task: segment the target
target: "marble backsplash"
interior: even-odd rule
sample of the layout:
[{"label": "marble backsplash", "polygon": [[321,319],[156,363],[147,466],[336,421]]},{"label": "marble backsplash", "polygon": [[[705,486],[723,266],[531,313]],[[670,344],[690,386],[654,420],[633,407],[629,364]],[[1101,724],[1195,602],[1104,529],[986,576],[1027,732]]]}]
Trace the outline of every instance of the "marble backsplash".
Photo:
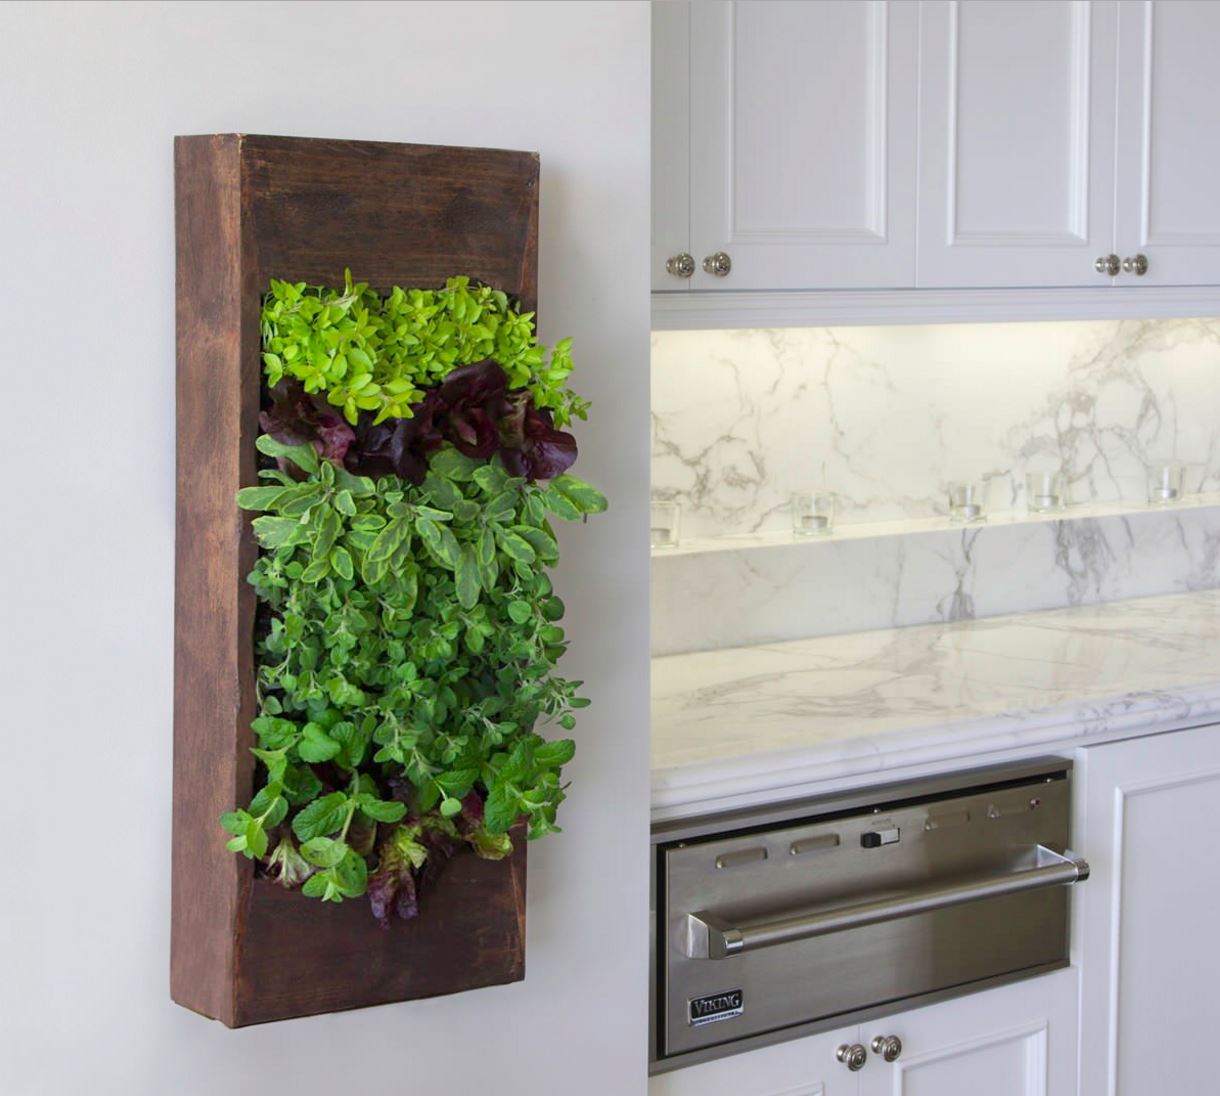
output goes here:
[{"label": "marble backsplash", "polygon": [[1194,509],[1156,510],[1086,519],[944,529],[890,536],[800,542],[685,555],[654,554],[652,565],[652,648],[655,656],[1053,608],[1217,588],[1220,584],[1220,505]]},{"label": "marble backsplash", "polygon": [[653,493],[681,504],[683,536],[706,537],[789,529],[789,496],[793,490],[821,486],[839,495],[840,522],[874,522],[945,514],[945,484],[962,478],[985,481],[991,510],[1021,510],[1026,471],[1063,471],[1074,502],[1144,501],[1148,465],[1164,458],[1184,462],[1194,489],[1220,488],[1220,320],[1149,320],[823,328],[654,333],[652,349]]},{"label": "marble backsplash", "polygon": [[[682,505],[682,539],[775,533],[769,544],[746,540],[715,551],[653,555],[653,650],[665,654],[1220,587],[1220,504],[1152,510],[1145,507],[1147,468],[1169,458],[1188,465],[1187,490],[1220,489],[1220,320],[1155,320],[655,333],[653,339],[653,492]],[[1131,512],[1015,524],[927,528],[882,535],[786,543],[790,491],[821,486],[839,494],[840,525],[930,518],[946,513],[945,485],[955,478],[985,480],[991,511],[1022,511],[1025,472],[1062,470],[1075,503],[1130,503]]]}]

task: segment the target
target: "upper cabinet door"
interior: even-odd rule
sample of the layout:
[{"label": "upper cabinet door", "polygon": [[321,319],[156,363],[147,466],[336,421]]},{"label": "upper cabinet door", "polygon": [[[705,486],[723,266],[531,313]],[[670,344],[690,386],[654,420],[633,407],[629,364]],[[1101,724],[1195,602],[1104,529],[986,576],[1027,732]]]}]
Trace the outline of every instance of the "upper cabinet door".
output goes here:
[{"label": "upper cabinet door", "polygon": [[1105,285],[1112,279],[1094,268],[1097,258],[1111,254],[1114,235],[1115,84],[1117,9],[1114,0],[927,0],[922,4],[921,53],[919,247],[918,285],[940,287]]},{"label": "upper cabinet door", "polygon": [[1220,4],[1193,0],[1124,0],[1121,6],[1118,86],[1117,249],[1125,259],[1144,254],[1149,265],[1141,277],[1132,268],[1123,278],[1133,283],[1172,285],[1212,285],[1220,283],[1220,199],[1216,179],[1220,164],[1220,68],[1215,51],[1220,40]]},{"label": "upper cabinet door", "polygon": [[[692,286],[704,289],[800,289],[905,286],[913,283],[918,5],[884,0],[811,0],[799,3],[770,0],[694,3],[691,13],[690,83],[691,249],[697,264]],[[722,253],[728,257],[719,274],[704,270],[704,259]]]},{"label": "upper cabinet door", "polygon": [[690,242],[689,201],[690,162],[689,157],[690,32],[691,4],[671,0],[652,4],[652,101],[651,284],[654,291],[686,290],[691,284],[689,257]]}]

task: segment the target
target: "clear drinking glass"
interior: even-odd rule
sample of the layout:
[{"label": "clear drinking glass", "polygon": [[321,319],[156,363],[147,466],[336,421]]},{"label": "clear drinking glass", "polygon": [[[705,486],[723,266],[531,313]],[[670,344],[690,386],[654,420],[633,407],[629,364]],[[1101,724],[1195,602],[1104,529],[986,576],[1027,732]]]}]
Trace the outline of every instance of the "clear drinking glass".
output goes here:
[{"label": "clear drinking glass", "polygon": [[794,535],[798,537],[822,536],[829,535],[833,530],[836,502],[836,497],[832,492],[811,490],[793,492],[791,500],[793,529]]},{"label": "clear drinking glass", "polygon": [[1150,505],[1171,505],[1180,501],[1183,491],[1183,466],[1176,461],[1155,462],[1148,470],[1147,485],[1147,497]]},{"label": "clear drinking glass", "polygon": [[1054,512],[1063,509],[1065,502],[1064,482],[1062,475],[1056,472],[1030,472],[1026,476],[1027,504],[1029,511],[1041,513]]},{"label": "clear drinking glass", "polygon": [[680,507],[678,503],[669,500],[653,499],[651,503],[650,534],[650,544],[652,548],[672,548],[678,546],[680,529]]},{"label": "clear drinking glass", "polygon": [[956,481],[948,483],[949,516],[953,523],[978,523],[986,520],[984,501],[984,488],[980,483],[965,481]]}]

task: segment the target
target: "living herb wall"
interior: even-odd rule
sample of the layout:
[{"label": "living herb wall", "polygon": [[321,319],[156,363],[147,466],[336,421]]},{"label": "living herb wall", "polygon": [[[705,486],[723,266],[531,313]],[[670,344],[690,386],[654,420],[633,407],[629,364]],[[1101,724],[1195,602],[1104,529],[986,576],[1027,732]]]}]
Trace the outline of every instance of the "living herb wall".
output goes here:
[{"label": "living herb wall", "polygon": [[567,387],[572,365],[567,339],[548,352],[536,339],[532,314],[519,312],[504,292],[455,276],[440,290],[396,287],[384,295],[348,276],[342,289],[273,281],[262,308],[263,394],[260,483],[238,491],[237,505],[251,512],[260,554],[248,580],[256,591],[257,791],[249,805],[223,814],[230,849],[254,860],[277,883],[331,903],[366,895],[380,923],[417,916],[430,881],[462,847],[491,860],[512,854],[511,829],[521,824],[532,839],[556,830],[556,811],[565,794],[561,768],[574,754],[571,738],[545,739],[539,729],[570,730],[586,700],[556,669],[566,645],[560,621],[565,609],[547,573],[559,558],[552,518],[576,522],[607,507],[601,493],[568,472],[578,454],[570,423],[586,417],[587,405]]}]

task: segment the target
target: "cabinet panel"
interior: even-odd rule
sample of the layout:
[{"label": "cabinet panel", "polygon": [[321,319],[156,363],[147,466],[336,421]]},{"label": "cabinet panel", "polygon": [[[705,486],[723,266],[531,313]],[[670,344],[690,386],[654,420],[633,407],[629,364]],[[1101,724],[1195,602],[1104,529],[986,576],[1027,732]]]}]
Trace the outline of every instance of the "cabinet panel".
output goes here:
[{"label": "cabinet panel", "polygon": [[691,239],[696,260],[721,249],[731,255],[732,272],[722,279],[697,269],[695,287],[735,289],[823,288],[911,284],[914,272],[914,222],[917,5],[879,0],[817,0],[796,4],[773,0],[694,4],[691,17]]},{"label": "cabinet panel", "polygon": [[860,1096],[1075,1096],[1077,1032],[1076,1027],[1077,986],[1076,971],[1070,969],[862,1025],[865,1046],[878,1036],[897,1035],[904,1045],[899,1058],[891,1064],[873,1054],[861,1076]]},{"label": "cabinet panel", "polygon": [[669,258],[690,251],[689,205],[690,147],[689,81],[690,73],[690,3],[669,1],[651,4],[652,23],[651,238],[651,283],[654,291],[681,291],[689,288],[691,280],[667,272],[666,263]]},{"label": "cabinet panel", "polygon": [[1093,269],[1095,258],[1110,251],[1113,237],[1114,93],[1116,8],[1112,0],[930,0],[924,4],[921,30],[920,185],[918,283],[927,286],[1091,285],[1110,281]]},{"label": "cabinet panel", "polygon": [[1124,256],[1143,252],[1149,259],[1148,272],[1137,281],[1146,284],[1220,284],[1220,203],[1216,199],[1215,175],[1220,165],[1220,67],[1216,64],[1215,47],[1220,35],[1220,4],[1191,0],[1123,0],[1120,17],[1117,247]]},{"label": "cabinet panel", "polygon": [[1082,970],[1082,1096],[1133,1096],[1147,1092],[1203,1093],[1215,1091],[1215,1064],[1210,1053],[1218,1021],[1214,990],[1220,975],[1220,941],[1215,932],[1215,909],[1220,896],[1220,845],[1212,839],[1220,793],[1220,728],[1208,727],[1082,750],[1085,798],[1078,827],[1094,870],[1078,912],[1077,940]]},{"label": "cabinet panel", "polygon": [[774,1046],[732,1056],[653,1077],[649,1084],[649,1096],[858,1096],[858,1075],[836,1060],[837,1046],[858,1041],[861,1032],[854,1027],[778,1044]]}]

